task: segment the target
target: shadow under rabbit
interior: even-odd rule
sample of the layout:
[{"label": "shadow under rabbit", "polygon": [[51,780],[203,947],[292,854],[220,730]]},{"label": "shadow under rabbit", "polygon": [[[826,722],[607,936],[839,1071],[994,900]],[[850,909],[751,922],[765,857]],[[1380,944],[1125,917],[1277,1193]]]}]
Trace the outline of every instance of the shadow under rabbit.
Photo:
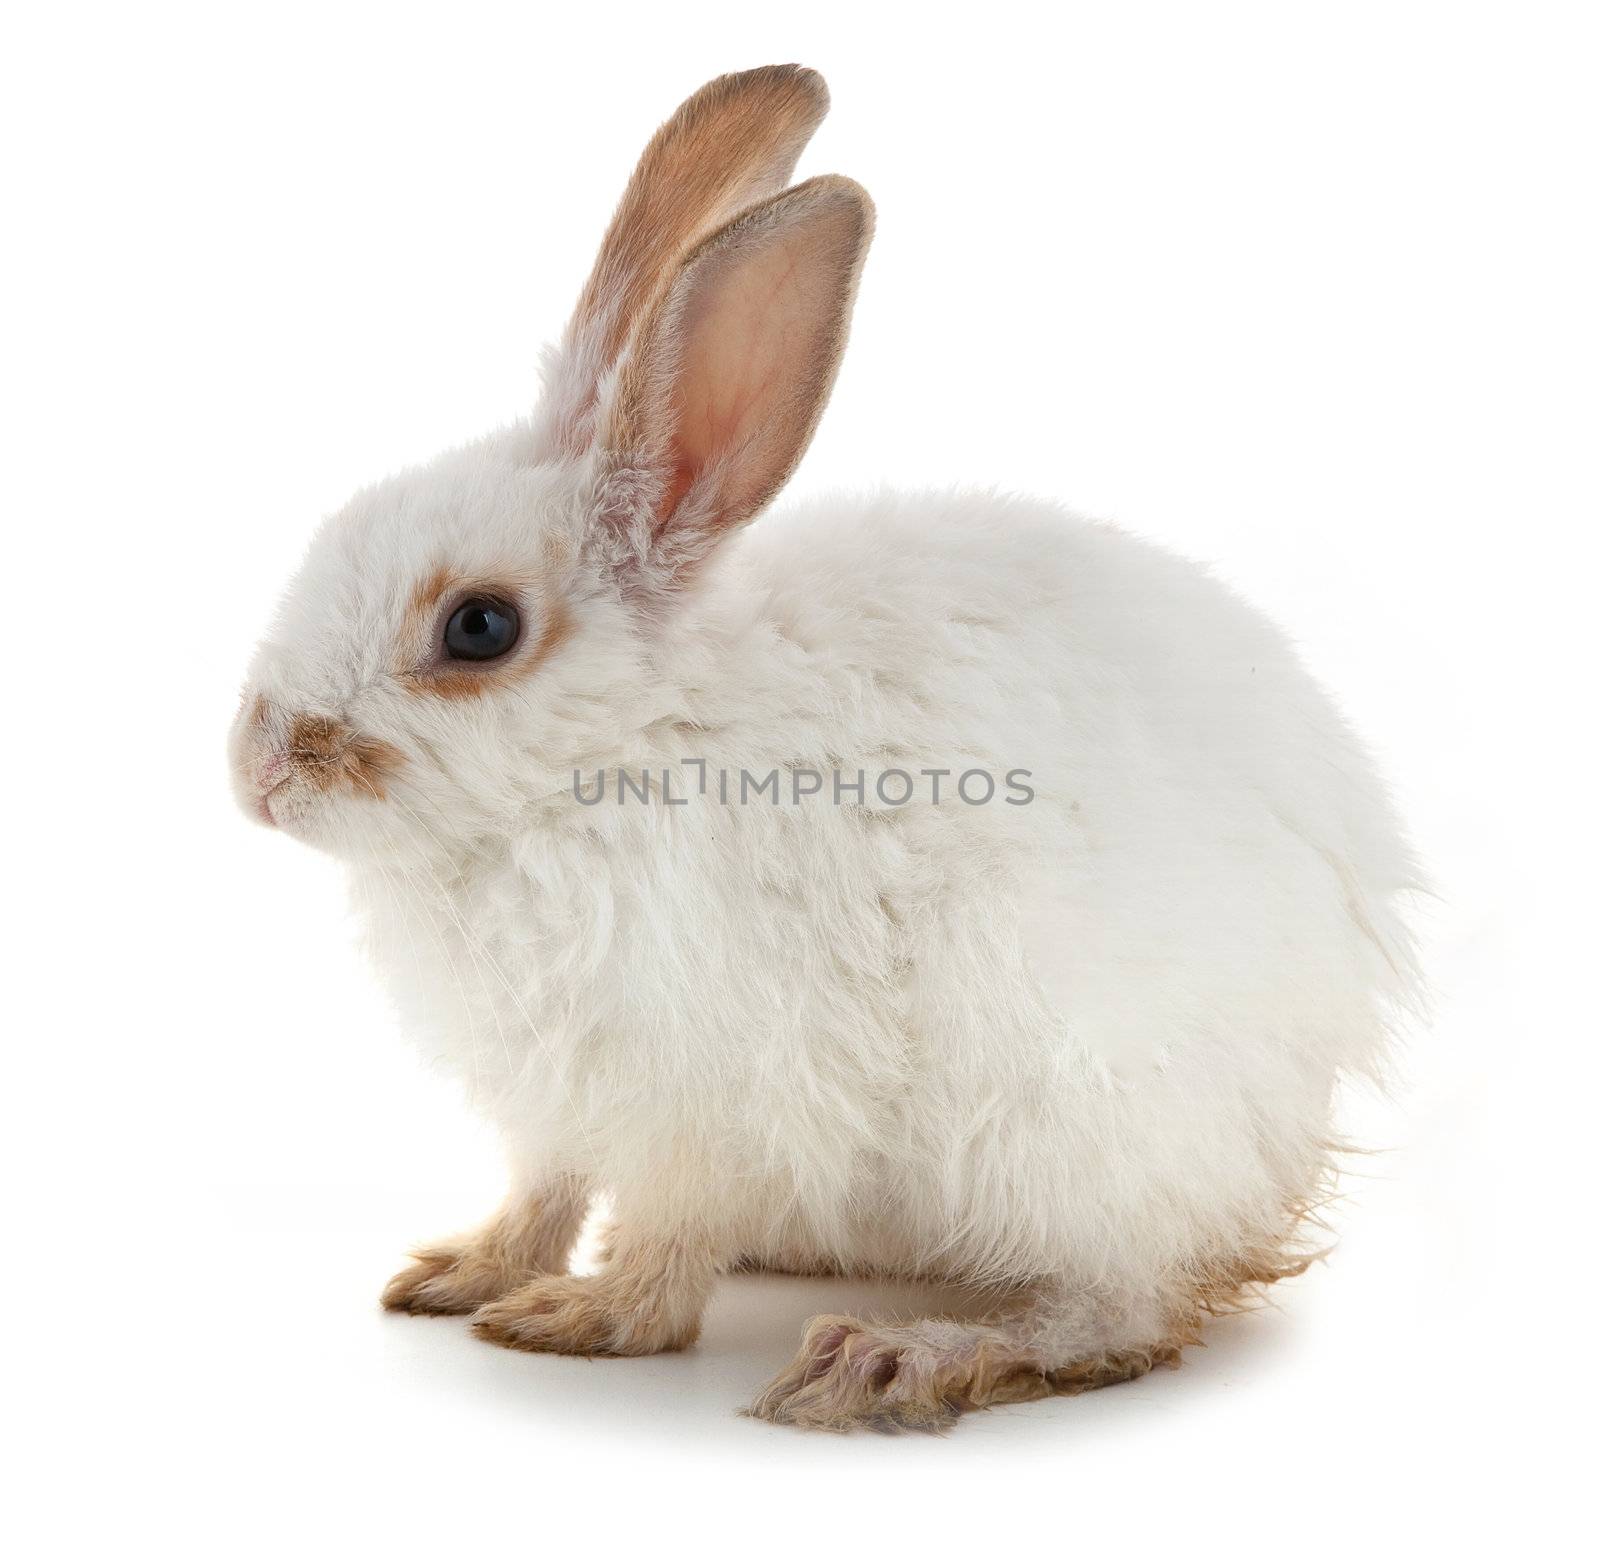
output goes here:
[{"label": "shadow under rabbit", "polygon": [[[383,1315],[379,1324],[394,1352],[389,1364],[400,1374],[425,1376],[433,1390],[488,1401],[500,1415],[545,1422],[554,1417],[656,1440],[722,1443],[764,1438],[837,1446],[839,1437],[787,1431],[736,1415],[792,1355],[808,1320],[821,1313],[850,1313],[872,1319],[905,1320],[963,1312],[964,1291],[921,1283],[737,1273],[722,1279],[707,1310],[700,1339],[686,1351],[640,1358],[584,1358],[514,1352],[473,1338],[459,1318]],[[1203,1345],[1186,1350],[1183,1365],[1084,1396],[1062,1397],[970,1414],[955,1426],[954,1437],[967,1441],[1044,1428],[1099,1438],[1118,1427],[1152,1416],[1171,1418],[1205,1406],[1210,1396],[1263,1374],[1292,1350],[1293,1328],[1280,1302],[1268,1301],[1258,1309],[1207,1323]],[[876,1440],[871,1434],[851,1437],[856,1443]]]}]

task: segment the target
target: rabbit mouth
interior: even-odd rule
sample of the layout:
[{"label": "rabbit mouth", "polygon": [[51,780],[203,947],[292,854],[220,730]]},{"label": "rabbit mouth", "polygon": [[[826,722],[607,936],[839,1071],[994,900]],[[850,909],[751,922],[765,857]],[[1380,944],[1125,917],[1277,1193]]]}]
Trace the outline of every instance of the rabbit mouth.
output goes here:
[{"label": "rabbit mouth", "polygon": [[266,826],[291,829],[305,824],[321,795],[344,794],[382,801],[392,775],[404,761],[396,747],[355,730],[342,718],[284,711],[260,695],[243,707],[232,738],[236,793],[245,812]]},{"label": "rabbit mouth", "polygon": [[272,803],[273,797],[281,797],[289,783],[290,778],[283,778],[257,795],[254,807],[256,815],[262,822],[270,827],[277,828],[281,824],[273,812]]}]

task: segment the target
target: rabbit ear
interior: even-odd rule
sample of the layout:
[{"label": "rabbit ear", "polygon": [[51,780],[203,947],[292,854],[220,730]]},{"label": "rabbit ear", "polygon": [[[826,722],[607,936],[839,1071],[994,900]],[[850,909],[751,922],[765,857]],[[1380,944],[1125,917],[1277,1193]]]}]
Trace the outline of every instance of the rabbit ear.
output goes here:
[{"label": "rabbit ear", "polygon": [[828,92],[818,73],[796,65],[780,65],[719,77],[692,95],[656,133],[640,159],[607,232],[556,359],[540,430],[540,457],[580,454],[589,445],[599,383],[614,365],[675,264],[691,246],[752,203],[785,187],[803,148],[828,110]]},{"label": "rabbit ear", "polygon": [[723,536],[756,513],[776,494],[805,451],[830,391],[845,342],[856,284],[872,231],[873,207],[864,189],[841,176],[822,176],[753,207],[691,251],[642,324],[601,416],[596,546],[627,589],[654,594],[678,584]]}]

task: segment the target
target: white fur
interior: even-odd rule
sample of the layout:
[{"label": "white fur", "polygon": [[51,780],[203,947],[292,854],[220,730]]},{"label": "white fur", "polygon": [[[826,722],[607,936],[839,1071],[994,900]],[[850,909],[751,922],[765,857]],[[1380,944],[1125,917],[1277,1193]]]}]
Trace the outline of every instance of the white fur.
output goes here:
[{"label": "white fur", "polygon": [[[738,464],[794,459],[775,427],[802,444],[829,380],[872,215],[864,191],[835,177],[772,195],[823,101],[818,80],[785,66],[713,82],[679,111],[635,176],[680,182],[629,212],[680,212],[685,247],[712,218],[674,146],[708,147],[733,168],[714,116],[770,102],[787,127],[774,168],[736,186],[756,204],[682,261],[643,358],[602,365],[582,316],[550,369],[550,413],[370,488],[322,529],[257,660],[233,746],[244,801],[286,770],[289,719],[310,714],[392,748],[400,763],[376,791],[319,791],[295,775],[273,795],[277,823],[347,859],[374,955],[425,1051],[456,1069],[503,1132],[523,1194],[572,1178],[609,1194],[620,1222],[725,1264],[748,1254],[995,1283],[1048,1282],[1068,1322],[1060,1353],[1148,1347],[1172,1324],[1167,1304],[1263,1271],[1249,1258],[1278,1253],[1326,1173],[1333,1093],[1342,1074],[1374,1071],[1415,980],[1397,901],[1417,880],[1382,788],[1344,722],[1274,628],[1196,565],[1048,504],[975,491],[819,501],[718,533],[718,495],[771,490]],[[530,639],[560,614],[567,630],[533,671],[450,700],[407,679],[408,604],[440,568],[468,580],[517,582]],[[673,375],[721,367],[686,400],[727,443],[672,503]],[[630,363],[650,366],[644,444],[609,451]],[[574,781],[620,770],[656,779],[650,801],[579,803]],[[733,776],[735,794],[668,802],[690,791],[690,759]],[[869,783],[894,768],[918,782],[915,803],[884,806]],[[738,778],[782,771],[784,802],[738,802]],[[962,803],[950,785],[971,768],[997,778],[993,802]],[[867,776],[863,802],[834,801],[831,778]],[[797,801],[789,778],[812,769],[829,781]]]},{"label": "white fur", "polygon": [[[252,685],[288,709],[334,712],[407,756],[385,802],[349,795],[307,804],[294,829],[349,859],[375,956],[426,1051],[451,1063],[501,1128],[524,1186],[573,1170],[608,1192],[623,1219],[702,1233],[718,1254],[797,1252],[852,1266],[1014,1279],[1047,1276],[1141,1295],[1198,1266],[1282,1234],[1283,1214],[1317,1185],[1337,1076],[1372,1069],[1411,983],[1409,945],[1394,902],[1416,880],[1381,787],[1344,723],[1275,629],[1194,564],[1045,504],[987,494],[886,495],[775,511],[731,539],[665,624],[633,616],[581,548],[593,475],[584,463],[534,465],[515,430],[375,486],[324,528],[252,673]],[[419,697],[387,672],[406,595],[441,559],[468,573],[550,561],[574,631],[530,679],[470,702]],[[671,769],[687,793],[686,757],[729,768],[1028,770],[1033,802],[839,807],[825,794],[800,803],[577,804],[574,771]]]}]

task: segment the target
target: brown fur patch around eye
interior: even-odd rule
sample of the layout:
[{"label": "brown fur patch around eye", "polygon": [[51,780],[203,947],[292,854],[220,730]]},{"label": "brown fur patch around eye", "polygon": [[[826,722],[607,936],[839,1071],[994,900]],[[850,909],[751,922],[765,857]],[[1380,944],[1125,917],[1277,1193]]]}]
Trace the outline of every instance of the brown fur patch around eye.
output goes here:
[{"label": "brown fur patch around eye", "polygon": [[406,615],[408,629],[419,621],[429,624],[439,603],[455,583],[456,578],[448,567],[437,566],[414,586],[408,601]]},{"label": "brown fur patch around eye", "polygon": [[296,775],[314,789],[328,793],[339,787],[379,799],[385,798],[387,780],[403,762],[403,753],[387,742],[356,733],[343,720],[302,714],[291,721],[286,750]]},{"label": "brown fur patch around eye", "polygon": [[523,679],[539,668],[571,631],[573,620],[563,601],[539,592],[532,596],[547,598],[534,628],[537,634],[525,635],[521,643],[502,658],[478,664],[444,657],[438,646],[440,614],[448,600],[476,592],[525,604],[530,592],[508,590],[508,586],[488,581],[476,584],[440,566],[419,581],[408,600],[400,643],[415,661],[397,671],[397,677],[412,688],[448,699],[473,698],[490,690],[505,688]]}]

